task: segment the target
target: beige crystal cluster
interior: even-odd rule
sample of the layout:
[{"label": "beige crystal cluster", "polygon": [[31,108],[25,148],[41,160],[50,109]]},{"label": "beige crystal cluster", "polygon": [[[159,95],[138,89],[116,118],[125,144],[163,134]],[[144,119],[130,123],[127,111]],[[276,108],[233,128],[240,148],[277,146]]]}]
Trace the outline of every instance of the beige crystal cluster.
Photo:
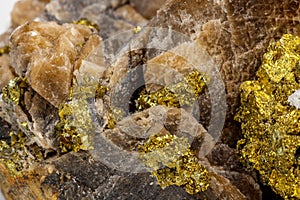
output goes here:
[{"label": "beige crystal cluster", "polygon": [[66,100],[69,95],[70,88],[73,76],[73,71],[79,67],[83,58],[89,54],[84,52],[85,51],[97,47],[100,42],[100,36],[92,35],[92,31],[87,26],[72,24],[67,24],[59,25],[54,22],[45,23],[41,22],[31,22],[18,28],[11,36],[11,46],[12,44],[11,54],[20,56],[12,56],[11,63],[18,75],[26,77],[26,78],[33,89],[54,106],[57,107]]}]

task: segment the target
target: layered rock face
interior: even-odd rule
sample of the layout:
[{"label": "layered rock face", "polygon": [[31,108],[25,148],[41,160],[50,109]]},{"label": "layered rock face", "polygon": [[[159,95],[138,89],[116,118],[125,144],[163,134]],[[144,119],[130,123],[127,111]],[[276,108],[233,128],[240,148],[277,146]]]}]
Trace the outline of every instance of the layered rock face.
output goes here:
[{"label": "layered rock face", "polygon": [[[2,44],[10,46],[10,52],[4,48],[0,56],[0,186],[7,199],[235,199],[265,199],[298,198],[297,188],[292,188],[287,196],[274,182],[270,183],[256,171],[248,168],[246,155],[241,161],[235,150],[238,140],[244,137],[239,124],[234,119],[240,105],[240,86],[244,81],[256,79],[255,73],[261,64],[270,42],[276,41],[286,33],[299,35],[299,3],[290,1],[210,1],[192,0],[188,1],[170,0],[143,1],[109,0],[55,0],[49,1],[23,0],[16,5],[12,15],[13,28],[18,27],[8,36],[3,36]],[[35,11],[25,16],[29,5],[37,5]],[[299,161],[292,166],[299,170]]]}]

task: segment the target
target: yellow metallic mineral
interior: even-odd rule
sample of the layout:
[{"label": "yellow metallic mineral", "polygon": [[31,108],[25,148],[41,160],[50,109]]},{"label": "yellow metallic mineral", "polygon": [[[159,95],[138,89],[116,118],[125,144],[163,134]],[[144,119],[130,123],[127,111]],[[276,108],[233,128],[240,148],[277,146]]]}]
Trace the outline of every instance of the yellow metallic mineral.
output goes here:
[{"label": "yellow metallic mineral", "polygon": [[122,120],[126,115],[126,114],[122,109],[118,108],[111,108],[109,114],[109,118],[107,124],[107,128],[112,129],[114,128],[117,122]]},{"label": "yellow metallic mineral", "polygon": [[[288,100],[291,95],[300,89],[300,38],[286,33],[279,41],[271,43],[263,57],[263,61],[261,66],[257,72],[257,80],[243,82],[240,87],[241,93],[241,107],[235,118],[241,125],[243,137],[238,143],[237,149],[241,159],[248,166],[258,171],[265,183],[270,185],[272,189],[286,199],[300,199],[300,164],[299,160],[300,142],[300,109],[292,105]],[[300,99],[296,99],[300,104]]]},{"label": "yellow metallic mineral", "polygon": [[96,29],[98,31],[100,30],[98,25],[93,22],[92,22],[85,18],[82,18],[77,21],[72,22],[75,24],[77,24],[84,25],[89,27],[91,29]]},{"label": "yellow metallic mineral", "polygon": [[97,86],[98,85],[87,80],[83,85],[78,85],[77,81],[73,81],[73,85],[72,89],[70,93],[70,100],[63,104],[59,108],[59,114],[60,120],[56,126],[56,133],[59,137],[60,144],[60,148],[61,152],[65,152],[72,151],[76,152],[80,150],[89,150],[93,148],[93,143],[92,139],[94,131],[94,128],[92,120],[92,116],[90,108],[89,99],[94,99]]},{"label": "yellow metallic mineral", "polygon": [[133,30],[134,33],[136,34],[140,32],[141,31],[141,27],[140,26],[136,26]]},{"label": "yellow metallic mineral", "polygon": [[191,149],[187,138],[182,137],[178,137],[170,134],[164,135],[152,135],[148,141],[138,147],[140,159],[150,168],[151,172],[157,179],[159,185],[163,188],[172,185],[183,186],[188,193],[193,194],[206,190],[209,186],[210,181],[210,177],[208,171],[201,165]]},{"label": "yellow metallic mineral", "polygon": [[109,90],[109,88],[99,83],[96,88],[95,95],[96,100],[98,98],[103,98],[103,97]]},{"label": "yellow metallic mineral", "polygon": [[5,46],[1,48],[0,49],[0,56],[2,56],[4,54],[9,54],[10,50],[10,47],[9,46]]},{"label": "yellow metallic mineral", "polygon": [[27,80],[24,78],[18,77],[14,79],[9,81],[8,85],[2,88],[3,100],[7,103],[13,103],[17,105],[18,104],[22,103],[23,99],[23,96],[25,91],[28,86]]},{"label": "yellow metallic mineral", "polygon": [[1,162],[3,162],[13,174],[17,174],[24,169],[26,169],[30,167],[33,163],[42,161],[44,158],[42,149],[35,143],[31,144],[27,144],[29,140],[29,139],[23,132],[19,131],[17,132],[10,132],[11,141],[10,144],[9,144],[4,141],[0,141],[0,158]]},{"label": "yellow metallic mineral", "polygon": [[139,105],[138,108],[140,110],[146,109],[153,106],[158,105],[164,105],[170,107],[179,107],[187,105],[187,106],[191,106],[196,99],[201,93],[209,81],[207,77],[203,75],[198,71],[194,70],[185,77],[183,81],[177,83],[170,86],[163,87],[163,88],[153,93],[148,93],[144,91],[140,96],[137,101]]}]

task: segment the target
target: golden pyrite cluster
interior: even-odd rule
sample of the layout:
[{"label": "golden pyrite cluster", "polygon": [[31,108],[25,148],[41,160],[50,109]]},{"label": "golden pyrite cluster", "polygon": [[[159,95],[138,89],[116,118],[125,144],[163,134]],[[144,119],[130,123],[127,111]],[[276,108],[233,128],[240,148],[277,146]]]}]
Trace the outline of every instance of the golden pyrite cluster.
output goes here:
[{"label": "golden pyrite cluster", "polygon": [[[139,146],[140,159],[142,160],[156,178],[159,185],[163,188],[173,185],[179,186],[183,186],[189,194],[195,194],[207,190],[210,183],[210,176],[206,168],[201,165],[198,159],[190,148],[190,145],[187,138],[183,137],[178,137],[175,135],[168,134],[164,135],[152,135],[147,142]],[[153,93],[147,93],[146,91],[140,95],[137,101],[139,105],[137,109],[142,110],[158,105],[163,105],[169,107],[191,106],[199,95],[202,93],[209,79],[198,71],[194,70],[187,75],[183,80],[170,86],[164,87]]]},{"label": "golden pyrite cluster", "polygon": [[300,98],[291,100],[291,96],[300,89],[300,38],[286,33],[279,41],[271,43],[263,57],[263,61],[261,66],[257,72],[257,80],[243,82],[240,87],[241,93],[241,106],[239,111],[234,118],[241,123],[243,138],[238,142],[237,149],[241,159],[247,166],[256,170],[259,172],[264,182],[271,186],[272,189],[286,199],[300,199],[300,107],[296,104],[300,105]]},{"label": "golden pyrite cluster", "polygon": [[150,168],[152,175],[156,177],[159,185],[163,188],[172,185],[183,186],[188,193],[193,194],[206,190],[209,186],[210,181],[210,177],[208,172],[199,162],[197,158],[191,149],[187,138],[182,137],[178,137],[170,134],[164,135],[152,135],[147,142],[139,146],[140,158],[146,165],[146,166]]},{"label": "golden pyrite cluster", "polygon": [[139,105],[137,109],[141,110],[158,105],[164,105],[168,107],[179,107],[187,105],[187,106],[191,106],[203,91],[205,87],[209,81],[209,78],[198,71],[194,70],[187,75],[181,82],[168,86],[162,88],[155,92],[151,93],[147,93],[146,91],[142,94],[140,96],[137,101]]},{"label": "golden pyrite cluster", "polygon": [[5,47],[1,47],[0,50],[0,56],[2,56],[4,54],[8,54],[10,51],[10,47],[8,46],[3,46]]}]

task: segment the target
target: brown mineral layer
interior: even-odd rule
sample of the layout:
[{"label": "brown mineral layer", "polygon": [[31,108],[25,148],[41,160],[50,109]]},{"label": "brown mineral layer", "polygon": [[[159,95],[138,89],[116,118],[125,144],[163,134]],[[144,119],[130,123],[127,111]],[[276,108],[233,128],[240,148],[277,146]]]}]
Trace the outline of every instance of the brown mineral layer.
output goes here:
[{"label": "brown mineral layer", "polygon": [[[47,23],[39,22],[30,22],[18,28],[11,36],[11,44],[13,47],[11,50],[11,64],[19,76],[25,76],[28,80],[34,90],[40,94],[44,98],[56,107],[68,97],[74,68],[75,64],[78,60],[82,50],[82,47],[87,48],[84,44],[89,44],[89,38],[92,34],[91,30],[85,26],[72,24],[65,24],[61,26],[54,22]],[[97,37],[92,45],[98,46],[97,41]]]},{"label": "brown mineral layer", "polygon": [[1,88],[8,84],[9,80],[13,79],[15,77],[10,66],[10,64],[9,55],[2,55],[0,58],[0,88]]},{"label": "brown mineral layer", "polygon": [[163,6],[166,1],[167,0],[154,0],[150,2],[145,0],[130,0],[130,4],[139,12],[140,12],[145,18],[150,19],[156,15],[157,10],[158,10]]}]

